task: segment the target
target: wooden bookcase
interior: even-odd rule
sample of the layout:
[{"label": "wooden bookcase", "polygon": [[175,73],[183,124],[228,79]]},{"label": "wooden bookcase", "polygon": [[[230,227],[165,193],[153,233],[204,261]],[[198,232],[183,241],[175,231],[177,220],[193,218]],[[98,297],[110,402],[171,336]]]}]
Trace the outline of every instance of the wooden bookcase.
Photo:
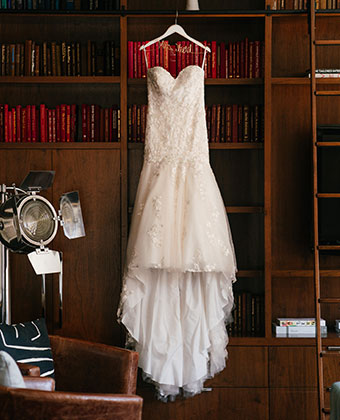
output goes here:
[{"label": "wooden bookcase", "polygon": [[[310,96],[309,80],[305,75],[309,66],[308,17],[305,11],[270,11],[270,0],[200,0],[201,12],[180,12],[179,21],[191,35],[202,40],[235,41],[247,37],[265,41],[264,76],[261,80],[206,80],[206,103],[262,103],[265,111],[263,144],[210,144],[211,164],[227,207],[238,260],[239,273],[235,291],[245,290],[265,295],[264,333],[258,337],[231,337],[228,348],[229,358],[226,370],[206,384],[214,390],[187,400],[164,404],[154,400],[152,388],[141,382],[138,391],[144,398],[144,419],[219,419],[256,420],[317,419],[316,357],[313,339],[285,339],[273,337],[271,323],[277,317],[314,315],[313,286],[311,166]],[[64,251],[64,321],[61,330],[57,326],[56,279],[48,281],[48,321],[51,332],[123,346],[124,333],[114,319],[119,297],[129,221],[143,158],[143,144],[127,144],[127,108],[131,103],[143,104],[147,101],[145,80],[127,80],[127,40],[147,40],[158,35],[174,21],[174,1],[121,0],[123,11],[106,13],[56,12],[18,13],[0,11],[0,44],[35,39],[40,41],[113,39],[120,44],[121,56],[120,77],[0,77],[0,103],[21,104],[97,103],[103,106],[121,104],[121,143],[110,143],[0,144],[0,182],[5,183],[20,182],[30,169],[53,169],[57,171],[54,186],[45,193],[57,205],[60,193],[79,189],[86,230],[86,238],[69,241],[59,232],[52,248]],[[40,317],[40,282],[23,255],[12,255],[13,322],[19,322]],[[323,256],[323,296],[340,295],[340,256]],[[320,38],[340,38],[340,13],[319,12],[317,18]],[[340,117],[340,108],[322,98],[319,113],[322,123],[336,123]],[[323,48],[318,58],[323,67],[339,67],[339,48]],[[329,327],[340,317],[337,306],[328,306],[322,311]],[[340,377],[340,368],[330,363],[326,386]],[[325,344],[340,344],[340,339],[330,332]],[[340,80],[318,82],[335,89]],[[184,10],[185,0],[177,2],[179,10]]]}]

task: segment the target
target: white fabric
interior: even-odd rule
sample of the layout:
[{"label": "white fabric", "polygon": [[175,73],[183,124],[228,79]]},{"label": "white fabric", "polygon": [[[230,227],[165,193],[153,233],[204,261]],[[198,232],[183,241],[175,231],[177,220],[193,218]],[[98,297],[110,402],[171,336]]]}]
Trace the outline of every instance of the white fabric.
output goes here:
[{"label": "white fabric", "polygon": [[154,382],[161,398],[176,395],[182,390],[187,396],[202,392],[204,380],[225,368],[226,348],[228,340],[225,325],[233,306],[232,282],[235,281],[236,263],[230,231],[223,201],[210,166],[204,102],[204,70],[196,65],[190,65],[181,71],[176,79],[162,67],[148,68],[148,108],[144,162],[136,197],[129,238],[119,317],[126,327],[139,354],[139,365],[148,379]]},{"label": "white fabric", "polygon": [[17,364],[10,354],[4,351],[0,351],[0,384],[1,386],[17,388],[26,388],[26,386],[23,377]]}]

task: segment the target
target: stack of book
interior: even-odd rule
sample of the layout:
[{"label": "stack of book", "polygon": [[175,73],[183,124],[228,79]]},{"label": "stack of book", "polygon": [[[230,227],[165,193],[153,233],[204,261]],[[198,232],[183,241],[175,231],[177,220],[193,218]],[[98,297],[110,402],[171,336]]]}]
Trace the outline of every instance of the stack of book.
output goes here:
[{"label": "stack of book", "polygon": [[[315,72],[315,77],[318,78],[339,78],[340,76],[340,69],[316,69]],[[310,79],[311,75],[311,74],[309,70],[307,71],[307,75]]]},{"label": "stack of book", "polygon": [[41,142],[43,143],[85,141],[83,142],[105,141],[109,142],[120,141],[120,111],[117,105],[108,108],[104,108],[94,104],[90,105],[83,104],[81,107],[82,132],[80,133],[78,121],[80,120],[78,115],[79,109],[76,104],[60,104],[53,108],[48,107],[44,104],[36,105],[18,105],[11,107],[7,104],[0,104],[0,142],[12,143]]},{"label": "stack of book", "polygon": [[[272,0],[271,6],[272,10],[306,10],[307,8],[308,0]],[[315,0],[315,8],[322,10],[331,10],[340,9],[340,0]]]},{"label": "stack of book", "polygon": [[[216,41],[204,41],[203,44],[210,47],[212,53],[207,53],[205,63],[204,70],[206,78],[259,78],[263,76],[263,72],[264,42],[258,40],[250,41],[247,37],[244,40],[235,42],[222,42],[218,44]],[[197,65],[202,66],[204,52],[199,46],[188,41],[179,41],[175,45],[171,45],[168,41],[162,41],[152,45],[146,49],[147,62],[149,67],[161,66],[175,78],[186,67],[190,65]],[[146,64],[144,52],[140,51],[140,47],[147,42],[133,41],[128,41],[128,78],[139,78],[146,77]]]},{"label": "stack of book", "polygon": [[[316,322],[315,318],[278,318],[272,324],[273,328],[273,332],[276,337],[305,338],[312,338],[316,337]],[[327,337],[327,330],[326,321],[323,319],[321,319],[321,333],[322,337]]]},{"label": "stack of book", "polygon": [[7,10],[46,10],[50,11],[89,10],[104,10],[111,11],[120,9],[120,0],[0,0],[0,9]]},{"label": "stack of book", "polygon": [[264,295],[255,294],[248,292],[235,292],[234,297],[235,307],[233,311],[233,315],[234,321],[228,327],[228,332],[230,336],[260,336],[264,334]]},{"label": "stack of book", "polygon": [[[208,136],[209,142],[217,143],[236,142],[262,142],[264,133],[263,116],[263,105],[242,105],[236,104],[230,105],[216,104],[206,108],[206,116]],[[133,104],[128,107],[128,141],[133,142],[144,142],[145,140],[147,105],[139,105]]]},{"label": "stack of book", "polygon": [[120,71],[120,53],[119,48],[115,42],[111,40],[100,43],[94,41],[88,40],[86,45],[76,41],[68,42],[64,41],[54,42],[49,42],[45,41],[40,43],[33,40],[26,40],[25,42],[17,43],[5,43],[1,44],[1,76],[82,76],[86,75],[91,76],[110,76],[119,75]]}]

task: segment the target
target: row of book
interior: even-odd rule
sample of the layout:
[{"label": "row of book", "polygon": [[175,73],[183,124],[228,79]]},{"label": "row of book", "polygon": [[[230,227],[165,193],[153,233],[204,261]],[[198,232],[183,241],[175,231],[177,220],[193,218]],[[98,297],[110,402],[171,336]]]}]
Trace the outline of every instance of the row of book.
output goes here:
[{"label": "row of book", "polygon": [[110,76],[119,75],[120,69],[120,55],[119,48],[114,41],[105,41],[100,44],[94,41],[88,40],[86,45],[76,42],[45,42],[41,43],[31,40],[27,40],[23,43],[7,43],[1,44],[1,76],[81,76],[85,75],[92,76]]},{"label": "row of book", "polygon": [[227,329],[230,336],[259,336],[264,335],[264,295],[249,293],[251,292],[234,292],[234,298],[235,306],[233,312],[232,311],[234,321],[228,325]]},{"label": "row of book", "polygon": [[[315,77],[318,78],[339,78],[340,76],[340,69],[316,69],[315,72]],[[306,70],[308,71],[306,72],[308,77],[311,78],[311,74],[310,70]]]},{"label": "row of book", "polygon": [[[240,41],[230,42],[204,41],[203,44],[209,46],[211,53],[206,52],[206,58],[204,62],[204,70],[206,78],[259,78],[263,76],[264,42],[257,40],[251,41],[247,38]],[[147,67],[161,66],[166,70],[175,78],[181,70],[189,65],[195,65],[202,66],[204,54],[204,50],[197,45],[189,41],[180,41],[173,45],[166,41],[155,43],[148,47],[144,51],[139,48],[148,42],[132,41],[128,41],[128,78],[139,78],[146,77],[146,71]]]},{"label": "row of book", "polygon": [[[208,138],[210,142],[218,143],[231,142],[262,142],[264,137],[263,110],[263,105],[241,105],[235,104],[231,105],[217,104],[206,107],[206,115]],[[134,104],[128,107],[128,141],[133,142],[144,142],[145,140],[147,105],[138,105]]]},{"label": "row of book", "polygon": [[0,0],[0,9],[5,10],[40,10],[55,11],[86,10],[101,10],[112,11],[120,9],[120,0]]},{"label": "row of book", "polygon": [[[76,104],[62,104],[58,105],[54,108],[49,108],[44,104],[9,107],[9,104],[0,104],[0,142],[10,142],[14,143],[31,142],[40,142],[44,143],[49,142],[69,142],[80,141],[87,142],[102,141],[109,142],[120,141],[120,111],[117,105],[108,108],[104,108],[94,104],[89,105],[85,104],[81,104],[81,116],[78,115],[79,109]],[[79,125],[79,121],[81,121],[81,131]]]},{"label": "row of book", "polygon": [[[306,10],[307,6],[308,0],[272,0],[272,10]],[[340,0],[315,0],[315,8],[318,10],[331,10],[340,9]]]}]

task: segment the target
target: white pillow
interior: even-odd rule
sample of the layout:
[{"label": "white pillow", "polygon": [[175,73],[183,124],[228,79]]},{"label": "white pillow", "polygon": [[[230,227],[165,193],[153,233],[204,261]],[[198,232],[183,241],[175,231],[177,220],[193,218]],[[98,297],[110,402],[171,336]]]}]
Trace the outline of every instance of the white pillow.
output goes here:
[{"label": "white pillow", "polygon": [[19,388],[26,388],[25,382],[18,366],[14,359],[5,351],[0,351],[0,386]]}]

